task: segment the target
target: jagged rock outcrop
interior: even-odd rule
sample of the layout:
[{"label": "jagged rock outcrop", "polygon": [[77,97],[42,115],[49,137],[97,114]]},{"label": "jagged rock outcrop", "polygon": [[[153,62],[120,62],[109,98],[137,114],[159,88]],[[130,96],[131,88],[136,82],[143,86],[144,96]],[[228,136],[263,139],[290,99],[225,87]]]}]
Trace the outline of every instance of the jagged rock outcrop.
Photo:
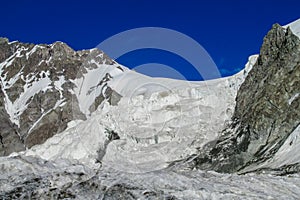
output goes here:
[{"label": "jagged rock outcrop", "polygon": [[[66,129],[68,122],[77,119],[85,120],[88,113],[83,111],[79,102],[80,84],[89,70],[92,70],[109,65],[113,66],[116,63],[98,49],[75,51],[65,44],[60,41],[50,45],[43,44],[39,45],[10,42],[5,38],[0,38],[0,133],[1,137],[0,152],[0,156],[7,155],[13,152],[17,152],[44,142],[55,134],[59,133]],[[90,112],[94,111],[106,99],[114,105],[122,97],[106,85],[109,79],[105,79],[104,74],[99,74],[99,84],[90,89],[95,100],[90,106]],[[103,89],[104,84],[106,86],[105,91],[96,94],[92,93],[97,89]],[[106,76],[112,78],[107,72]]]},{"label": "jagged rock outcrop", "polygon": [[300,100],[299,96],[300,90],[300,41],[298,37],[294,35],[289,28],[285,29],[279,25],[275,24],[264,39],[258,60],[242,85],[239,90],[236,99],[236,105],[231,124],[224,130],[218,140],[212,142],[205,147],[197,158],[193,160],[193,167],[197,167],[203,169],[210,169],[222,172],[234,172],[239,171],[253,163],[257,164],[267,160],[273,156],[283,144],[288,137],[297,127],[300,123]]}]

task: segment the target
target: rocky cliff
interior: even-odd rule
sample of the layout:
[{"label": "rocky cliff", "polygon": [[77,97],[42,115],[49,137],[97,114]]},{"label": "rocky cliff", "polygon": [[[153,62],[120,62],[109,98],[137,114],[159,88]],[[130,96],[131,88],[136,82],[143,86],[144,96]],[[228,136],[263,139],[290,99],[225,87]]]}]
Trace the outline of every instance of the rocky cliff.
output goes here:
[{"label": "rocky cliff", "polygon": [[[300,41],[298,37],[293,34],[290,28],[285,29],[279,25],[275,24],[264,39],[258,59],[237,93],[235,110],[231,122],[226,129],[222,131],[221,135],[218,140],[212,142],[204,148],[200,154],[194,161],[193,165],[203,169],[211,169],[222,172],[233,172],[242,171],[252,165],[257,165],[273,157],[291,134],[300,125],[300,100],[299,96],[300,90]],[[294,165],[298,163],[290,163]]]}]

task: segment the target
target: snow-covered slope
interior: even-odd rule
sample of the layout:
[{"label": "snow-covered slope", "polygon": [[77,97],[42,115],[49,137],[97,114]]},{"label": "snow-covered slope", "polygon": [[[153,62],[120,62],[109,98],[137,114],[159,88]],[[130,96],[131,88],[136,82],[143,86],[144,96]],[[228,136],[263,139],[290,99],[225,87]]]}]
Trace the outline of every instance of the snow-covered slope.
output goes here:
[{"label": "snow-covered slope", "polygon": [[[63,158],[79,160],[88,165],[97,167],[96,160],[100,159],[103,165],[107,165],[117,169],[129,172],[146,172],[165,168],[171,163],[193,154],[206,143],[216,138],[223,127],[230,118],[234,109],[236,92],[242,82],[256,60],[258,56],[251,56],[244,70],[231,77],[201,82],[187,82],[176,80],[157,78],[151,78],[128,70],[113,77],[107,84],[123,96],[117,106],[111,106],[105,101],[90,118],[67,130],[51,138],[43,144],[36,146],[21,154],[38,156],[48,160],[54,160]],[[121,139],[108,142],[108,131],[115,131]]]},{"label": "snow-covered slope", "polygon": [[89,117],[92,112],[104,101],[106,100],[113,104],[118,102],[120,95],[114,91],[109,87],[108,82],[128,69],[119,65],[106,56],[103,52],[97,49],[85,50],[76,52],[62,42],[57,42],[50,45],[40,45],[28,44],[17,42],[10,42],[4,38],[0,38],[0,113],[1,129],[5,130],[0,133],[1,137],[0,155],[7,155],[12,152],[31,147],[36,144],[40,144],[50,137],[65,130],[68,122],[75,120],[83,120]]}]

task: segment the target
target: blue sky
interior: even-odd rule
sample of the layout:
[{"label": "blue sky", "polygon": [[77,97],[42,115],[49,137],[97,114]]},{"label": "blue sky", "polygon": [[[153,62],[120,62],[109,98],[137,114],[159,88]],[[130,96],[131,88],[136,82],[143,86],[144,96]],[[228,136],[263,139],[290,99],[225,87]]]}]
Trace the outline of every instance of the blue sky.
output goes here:
[{"label": "blue sky", "polygon": [[[102,41],[120,32],[139,27],[162,27],[172,29],[188,35],[204,47],[216,64],[223,76],[227,76],[235,73],[244,67],[249,55],[258,53],[264,36],[275,22],[283,25],[300,18],[300,1],[294,0],[254,0],[250,1],[236,0],[171,0],[132,0],[66,1],[61,0],[39,1],[28,0],[24,1],[9,0],[1,2],[1,23],[0,36],[7,37],[11,40],[34,43],[51,43],[58,40],[65,42],[76,50],[96,47]],[[118,62],[132,68],[142,64],[156,62],[170,66],[179,71],[186,79],[197,80],[201,79],[186,60],[168,52],[152,49],[145,49],[128,53],[119,58]]]}]

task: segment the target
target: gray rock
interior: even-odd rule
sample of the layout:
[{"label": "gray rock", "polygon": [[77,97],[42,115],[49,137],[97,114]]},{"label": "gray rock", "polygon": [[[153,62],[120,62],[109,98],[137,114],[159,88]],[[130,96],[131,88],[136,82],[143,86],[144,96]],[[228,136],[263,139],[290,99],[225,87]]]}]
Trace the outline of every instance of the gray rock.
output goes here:
[{"label": "gray rock", "polygon": [[[61,42],[57,42],[51,45],[42,44],[38,45],[15,42],[9,43],[8,39],[4,38],[0,38],[0,74],[1,77],[0,82],[0,119],[1,125],[0,133],[2,140],[0,147],[0,156],[7,155],[13,152],[17,152],[44,142],[50,137],[61,132],[66,129],[68,122],[77,119],[85,120],[86,116],[80,111],[78,101],[76,97],[72,92],[76,86],[72,81],[83,76],[87,71],[87,69],[94,69],[99,66],[89,61],[93,60],[101,64],[112,64],[116,63],[101,51],[97,49],[79,51],[75,51],[65,44]],[[26,109],[14,114],[18,117],[18,125],[10,118],[7,106],[7,101],[15,102],[24,91],[24,86],[26,85],[25,78],[30,79],[29,86],[30,88],[34,82],[47,77],[51,80],[51,85],[38,93],[31,96],[26,103]],[[110,88],[106,92],[105,97],[101,93],[96,99],[91,110],[94,111],[104,100],[108,100],[111,104],[116,105],[121,96]],[[62,76],[64,77],[65,82],[62,86],[63,91],[55,86],[55,82]],[[65,103],[57,107],[58,100],[62,100]],[[15,81],[11,83],[6,81],[10,79]],[[109,80],[104,79],[102,85]]]},{"label": "gray rock", "polygon": [[219,139],[211,146],[207,145],[193,162],[193,167],[197,167],[203,169],[212,169],[221,172],[237,172],[247,166],[260,163],[272,157],[278,150],[287,138],[300,123],[300,98],[297,98],[290,102],[291,98],[296,94],[300,92],[300,41],[298,37],[293,34],[289,28],[285,30],[277,24],[275,24],[264,39],[258,60],[240,88],[237,95],[235,111],[231,123],[222,133]]}]

